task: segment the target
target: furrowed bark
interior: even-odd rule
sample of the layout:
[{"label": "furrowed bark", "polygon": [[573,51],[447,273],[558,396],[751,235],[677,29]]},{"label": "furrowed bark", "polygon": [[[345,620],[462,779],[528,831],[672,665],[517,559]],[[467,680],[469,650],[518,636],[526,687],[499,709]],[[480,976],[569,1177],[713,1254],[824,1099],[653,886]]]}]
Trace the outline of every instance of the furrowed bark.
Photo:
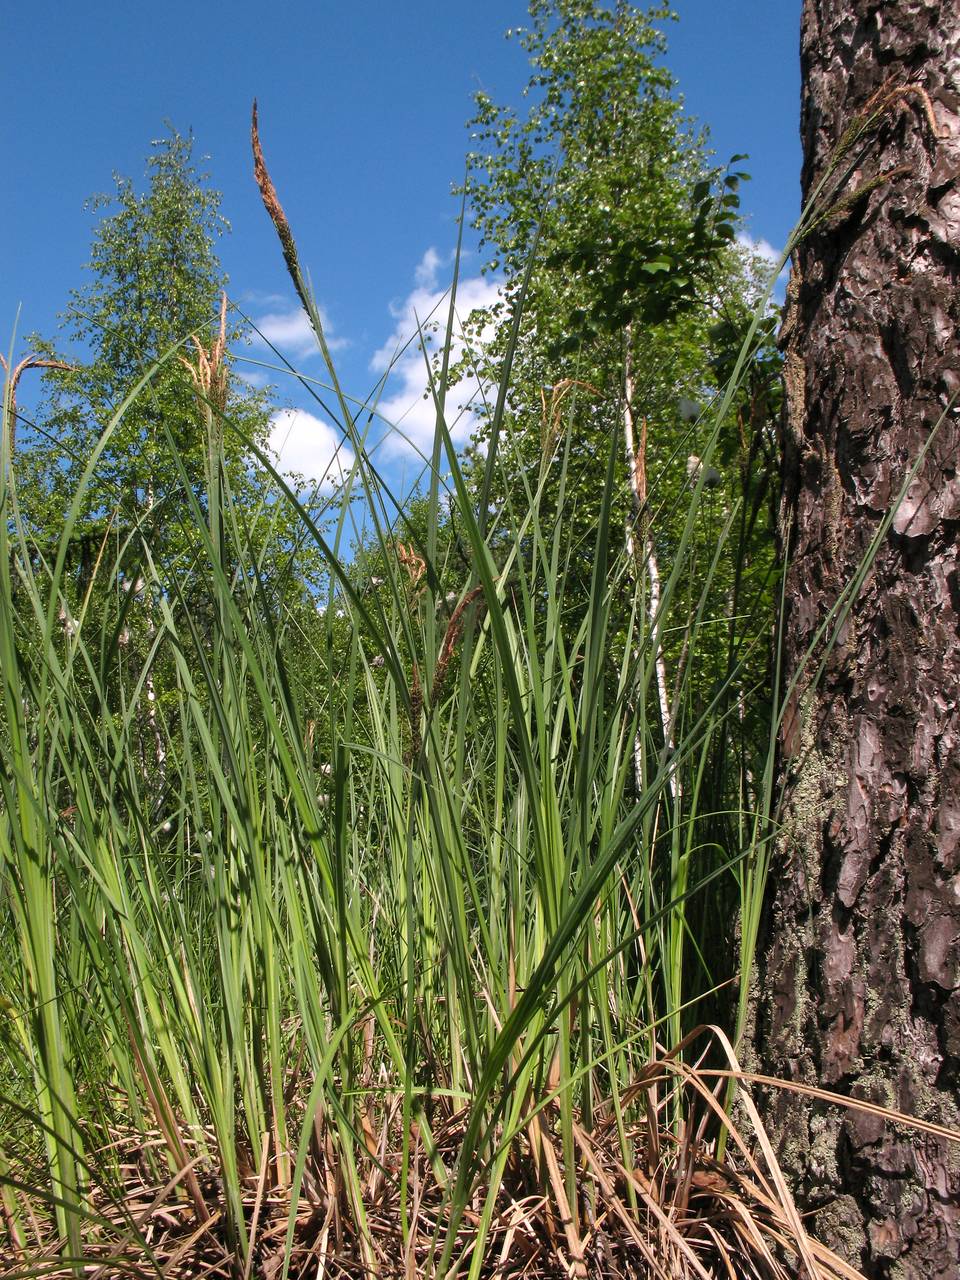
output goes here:
[{"label": "furrowed bark", "polygon": [[[960,568],[958,561],[960,419],[954,398],[960,389],[960,9],[955,0],[804,0],[801,35],[803,192],[807,200],[860,121],[864,135],[835,168],[826,212],[798,247],[783,334],[786,384],[782,533],[789,561],[784,641],[787,678],[797,671],[821,621],[853,575],[904,477],[939,422],[931,446],[814,688],[810,663],[785,718],[780,748],[788,796],[758,981],[757,1056],[768,1073],[859,1097],[960,1128]],[[853,1112],[840,1113],[783,1092],[769,1095],[771,1122],[781,1139],[782,1158],[818,1234],[871,1277],[950,1279],[960,1275],[960,1148]]]}]

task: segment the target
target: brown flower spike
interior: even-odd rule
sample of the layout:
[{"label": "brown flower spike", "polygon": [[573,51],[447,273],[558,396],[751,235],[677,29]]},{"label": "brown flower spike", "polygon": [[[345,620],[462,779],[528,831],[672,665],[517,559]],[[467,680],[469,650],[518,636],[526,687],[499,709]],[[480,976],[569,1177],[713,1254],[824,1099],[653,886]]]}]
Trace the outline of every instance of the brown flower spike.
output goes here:
[{"label": "brown flower spike", "polygon": [[300,300],[309,315],[310,308],[304,287],[295,244],[288,220],[277,196],[276,190],[267,170],[259,137],[257,103],[254,99],[252,110],[251,140],[254,160],[254,175],[265,207],[277,232],[286,265]]}]

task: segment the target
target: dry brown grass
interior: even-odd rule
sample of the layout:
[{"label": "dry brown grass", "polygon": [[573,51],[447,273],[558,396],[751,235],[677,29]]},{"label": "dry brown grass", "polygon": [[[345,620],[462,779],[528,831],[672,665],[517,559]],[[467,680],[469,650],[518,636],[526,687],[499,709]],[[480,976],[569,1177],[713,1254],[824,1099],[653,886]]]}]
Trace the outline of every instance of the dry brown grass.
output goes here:
[{"label": "dry brown grass", "polygon": [[[621,1099],[632,1160],[625,1164],[611,1100],[574,1126],[579,1199],[574,1214],[567,1202],[553,1100],[531,1110],[524,1131],[514,1138],[503,1181],[498,1186],[478,1276],[546,1278],[611,1277],[650,1280],[789,1280],[857,1280],[859,1273],[806,1234],[763,1124],[743,1085],[738,1113],[750,1124],[738,1128],[725,1115],[721,1100],[731,1074],[745,1080],[732,1059],[729,1070],[700,1070],[675,1051],[651,1063]],[[164,1142],[160,1134],[112,1133],[101,1146],[100,1159],[112,1152],[120,1183],[112,1197],[99,1187],[92,1196],[98,1220],[87,1228],[83,1275],[93,1280],[124,1276],[280,1280],[291,1213],[295,1213],[289,1271],[290,1280],[355,1280],[370,1273],[342,1176],[332,1130],[317,1116],[300,1199],[291,1207],[289,1188],[279,1184],[275,1154],[265,1142],[258,1158],[248,1158],[244,1207],[253,1247],[245,1267],[227,1236],[215,1165],[185,1138],[190,1162],[167,1180],[156,1174]],[[438,1162],[428,1160],[415,1131],[406,1207],[400,1204],[400,1108],[388,1098],[367,1113],[362,1170],[366,1214],[376,1272],[386,1280],[434,1277],[447,1221],[448,1198],[435,1170],[454,1168],[468,1113],[434,1115]],[[40,1201],[21,1190],[9,1191],[22,1236],[16,1250],[8,1226],[1,1280],[35,1274],[65,1280],[72,1275]],[[480,1182],[459,1230],[453,1265],[462,1277],[469,1271],[488,1187]],[[211,1216],[201,1223],[184,1184],[195,1177]],[[714,1031],[709,1042],[725,1044],[722,1034]]]}]

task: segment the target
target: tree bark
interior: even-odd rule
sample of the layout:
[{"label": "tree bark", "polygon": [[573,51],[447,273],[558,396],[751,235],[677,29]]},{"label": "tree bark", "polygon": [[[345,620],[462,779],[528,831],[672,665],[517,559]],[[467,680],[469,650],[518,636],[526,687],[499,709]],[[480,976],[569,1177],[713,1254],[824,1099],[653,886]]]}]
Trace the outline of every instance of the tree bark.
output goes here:
[{"label": "tree bark", "polygon": [[[858,1097],[960,1129],[960,571],[956,547],[960,507],[957,331],[960,313],[960,8],[955,0],[804,0],[801,35],[803,195],[808,200],[857,122],[872,121],[828,181],[827,211],[798,246],[782,339],[785,355],[784,481],[781,530],[788,562],[784,655],[787,678],[802,672],[784,720],[780,746],[786,797],[761,964],[755,1036],[758,1060],[768,1073]],[[960,1276],[960,1149],[852,1111],[842,1112],[781,1091],[770,1091],[769,1114],[784,1162],[818,1234],[872,1278]],[[933,433],[932,443],[815,683],[816,662],[803,664],[820,622],[853,577],[909,469]]]}]

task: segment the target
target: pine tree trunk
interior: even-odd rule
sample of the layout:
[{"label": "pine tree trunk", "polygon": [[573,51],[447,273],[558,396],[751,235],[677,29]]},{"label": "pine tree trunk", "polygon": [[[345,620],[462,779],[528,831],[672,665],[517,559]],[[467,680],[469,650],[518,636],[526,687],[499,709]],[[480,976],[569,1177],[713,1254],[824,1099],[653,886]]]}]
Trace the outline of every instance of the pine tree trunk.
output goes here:
[{"label": "pine tree trunk", "polygon": [[[757,1056],[768,1073],[860,1097],[949,1126],[960,1127],[960,572],[958,557],[960,422],[954,400],[960,388],[960,8],[956,0],[804,0],[802,26],[804,197],[808,199],[858,116],[876,116],[833,175],[829,214],[799,245],[782,341],[787,362],[782,533],[789,562],[784,653],[788,678],[798,669],[821,621],[855,572],[908,470],[939,421],[931,446],[814,687],[809,663],[784,721],[781,748],[787,798],[758,987]],[[818,1234],[871,1277],[960,1277],[960,1148],[868,1117],[772,1090],[767,1111],[784,1163]]]}]

